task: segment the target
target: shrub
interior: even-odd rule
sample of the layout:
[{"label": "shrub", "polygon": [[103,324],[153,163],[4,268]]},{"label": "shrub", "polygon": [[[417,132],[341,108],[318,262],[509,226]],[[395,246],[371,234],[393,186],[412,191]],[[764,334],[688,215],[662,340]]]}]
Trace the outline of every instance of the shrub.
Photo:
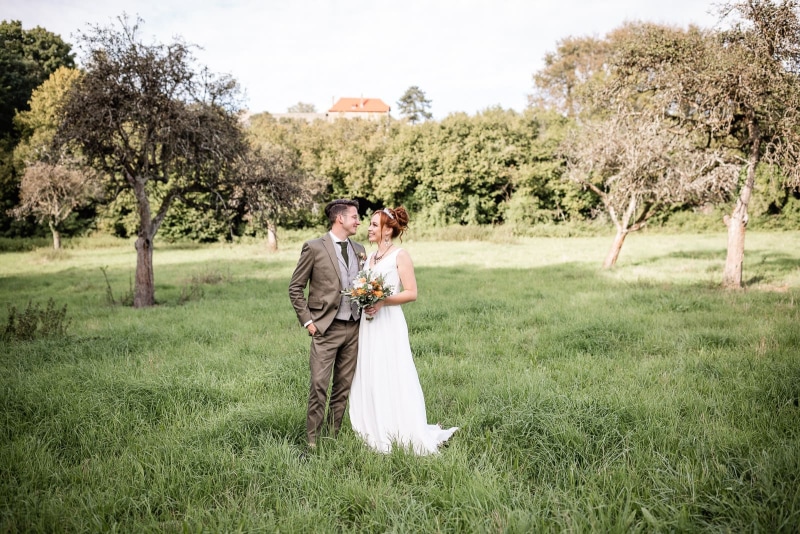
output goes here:
[{"label": "shrub", "polygon": [[43,310],[38,303],[29,302],[25,310],[20,313],[15,306],[8,306],[9,313],[3,335],[3,340],[17,340],[28,341],[43,337],[50,337],[54,336],[65,337],[70,321],[66,319],[67,305],[57,309],[54,301],[51,297]]}]

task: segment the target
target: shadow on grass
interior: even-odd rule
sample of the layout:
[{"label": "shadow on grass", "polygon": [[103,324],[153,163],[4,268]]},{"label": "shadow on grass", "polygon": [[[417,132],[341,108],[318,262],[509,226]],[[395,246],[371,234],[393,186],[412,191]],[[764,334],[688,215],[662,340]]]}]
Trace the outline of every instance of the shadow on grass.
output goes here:
[{"label": "shadow on grass", "polygon": [[230,411],[219,423],[201,431],[196,439],[202,442],[212,442],[231,449],[238,453],[263,446],[265,441],[285,443],[298,447],[305,446],[305,407],[286,406],[279,409],[268,410],[261,408],[243,408]]},{"label": "shadow on grass", "polygon": [[[743,281],[746,286],[762,283],[772,283],[785,277],[800,268],[800,259],[785,253],[756,249],[745,251],[744,273],[745,277]],[[665,260],[685,260],[689,261],[718,262],[723,266],[728,252],[724,249],[715,250],[709,250],[677,251],[632,262],[628,266],[654,266]]]},{"label": "shadow on grass", "polygon": [[657,261],[664,258],[698,260],[715,260],[724,259],[727,253],[725,249],[721,249],[717,250],[691,251],[675,251],[660,257],[655,257],[647,261]]}]

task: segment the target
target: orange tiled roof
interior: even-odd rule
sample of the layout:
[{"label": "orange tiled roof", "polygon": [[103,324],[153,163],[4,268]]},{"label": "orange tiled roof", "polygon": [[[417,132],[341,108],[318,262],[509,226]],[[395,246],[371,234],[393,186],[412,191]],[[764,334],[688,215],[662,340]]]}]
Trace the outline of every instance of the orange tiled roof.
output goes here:
[{"label": "orange tiled roof", "polygon": [[329,110],[329,112],[379,112],[388,113],[391,108],[380,99],[364,98],[340,98]]}]

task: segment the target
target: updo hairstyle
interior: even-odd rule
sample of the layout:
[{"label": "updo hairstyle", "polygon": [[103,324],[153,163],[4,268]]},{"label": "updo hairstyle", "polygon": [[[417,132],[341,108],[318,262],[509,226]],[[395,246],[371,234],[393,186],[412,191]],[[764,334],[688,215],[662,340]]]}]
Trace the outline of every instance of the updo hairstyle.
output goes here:
[{"label": "updo hairstyle", "polygon": [[385,208],[377,212],[379,214],[380,224],[381,228],[387,227],[392,229],[391,238],[399,238],[402,242],[402,236],[408,228],[408,224],[409,218],[408,213],[404,207],[401,206],[396,208]]}]

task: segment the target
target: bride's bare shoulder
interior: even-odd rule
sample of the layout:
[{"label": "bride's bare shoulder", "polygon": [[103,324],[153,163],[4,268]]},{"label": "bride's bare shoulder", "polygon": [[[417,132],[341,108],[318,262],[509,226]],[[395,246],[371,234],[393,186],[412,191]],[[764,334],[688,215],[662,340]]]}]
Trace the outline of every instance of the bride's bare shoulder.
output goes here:
[{"label": "bride's bare shoulder", "polygon": [[411,257],[407,250],[403,248],[399,248],[397,254],[397,260],[398,262],[403,261],[412,262]]}]

